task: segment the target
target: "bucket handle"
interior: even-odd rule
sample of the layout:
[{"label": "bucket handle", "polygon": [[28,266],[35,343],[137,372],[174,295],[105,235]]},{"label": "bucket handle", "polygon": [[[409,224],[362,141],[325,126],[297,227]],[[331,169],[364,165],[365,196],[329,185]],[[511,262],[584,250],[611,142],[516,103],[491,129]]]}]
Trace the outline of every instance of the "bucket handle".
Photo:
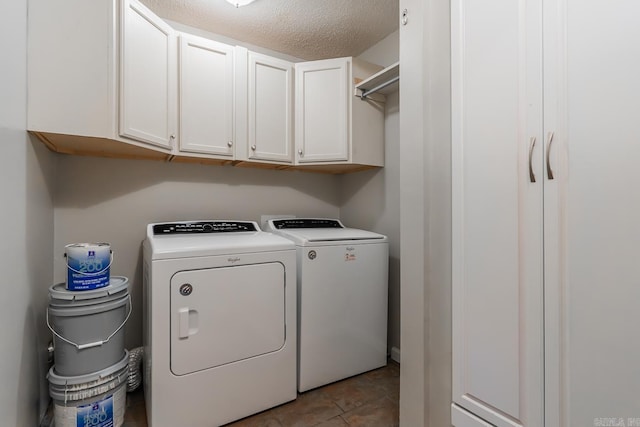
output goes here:
[{"label": "bucket handle", "polygon": [[68,264],[68,258],[66,253],[65,252],[64,256],[66,260],[65,262],[68,269],[76,273],[80,274],[84,276],[94,276],[99,275],[103,273],[107,270],[109,269],[113,262],[113,252],[111,249],[110,254],[110,260],[108,265],[103,269],[97,272],[92,273],[82,272],[75,269]]},{"label": "bucket handle", "polygon": [[125,319],[121,325],[112,333],[104,340],[93,342],[92,343],[78,344],[72,341],[67,339],[56,332],[50,324],[49,317],[49,310],[46,311],[46,322],[48,327],[54,335],[63,341],[74,346],[79,350],[100,346],[107,343],[112,337],[122,329],[128,320],[131,314],[132,310],[132,305],[131,296],[132,295],[128,294],[128,298],[129,310],[127,315]]}]

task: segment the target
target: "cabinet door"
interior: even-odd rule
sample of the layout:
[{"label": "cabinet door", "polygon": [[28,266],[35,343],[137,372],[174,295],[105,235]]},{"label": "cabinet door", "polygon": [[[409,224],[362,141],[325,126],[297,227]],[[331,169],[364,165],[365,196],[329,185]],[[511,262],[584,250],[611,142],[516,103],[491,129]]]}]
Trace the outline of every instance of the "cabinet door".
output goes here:
[{"label": "cabinet door", "polygon": [[135,0],[123,0],[121,38],[120,119],[120,135],[169,149],[174,145],[177,118],[176,97],[177,78],[176,61],[176,38],[172,28]]},{"label": "cabinet door", "polygon": [[233,157],[233,47],[196,36],[180,34],[180,151],[214,154],[229,157]]},{"label": "cabinet door", "polygon": [[349,91],[350,59],[346,58],[333,59],[301,63],[296,63],[295,126],[297,163],[325,162],[330,161],[349,161],[349,119],[351,97]]},{"label": "cabinet door", "polygon": [[248,58],[248,125],[249,159],[289,162],[293,162],[292,125],[292,117],[293,67],[291,63],[255,53],[249,51]]},{"label": "cabinet door", "polygon": [[[559,110],[555,142],[558,151],[552,153],[551,164],[558,177],[559,195],[555,205],[560,215],[560,276],[562,284],[553,307],[560,306],[560,330],[548,347],[558,356],[561,382],[556,385],[556,393],[547,400],[549,406],[562,402],[555,419],[548,426],[640,425],[640,341],[638,308],[640,301],[639,277],[640,195],[636,188],[640,180],[640,126],[638,119],[640,92],[640,28],[637,18],[640,14],[640,2],[627,0],[553,0],[545,4],[551,18],[558,17],[558,37],[545,46],[545,65],[557,61],[557,70],[544,80],[558,80],[558,95],[554,99]],[[556,55],[547,55],[554,48]]]},{"label": "cabinet door", "polygon": [[[481,2],[470,0],[453,0],[452,5],[452,204],[453,356],[453,402],[474,415],[497,426],[522,426],[539,427],[544,425],[543,392],[543,189],[542,110],[541,1],[490,0]],[[468,418],[463,425],[472,425]]]}]

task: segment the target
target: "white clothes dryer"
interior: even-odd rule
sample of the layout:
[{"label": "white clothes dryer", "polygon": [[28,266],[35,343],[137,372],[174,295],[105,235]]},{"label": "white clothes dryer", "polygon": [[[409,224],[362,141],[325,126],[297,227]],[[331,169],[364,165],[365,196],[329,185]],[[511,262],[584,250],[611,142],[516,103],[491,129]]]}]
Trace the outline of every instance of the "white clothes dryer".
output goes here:
[{"label": "white clothes dryer", "polygon": [[291,241],[259,230],[255,222],[209,220],[152,224],[147,226],[147,237],[143,244],[144,259],[143,284],[144,314],[144,391],[148,421],[150,427],[209,427],[222,425],[292,400],[296,398],[296,270],[295,247]]},{"label": "white clothes dryer", "polygon": [[344,227],[338,219],[315,219],[287,218],[268,220],[263,229],[291,239],[297,246],[298,328],[298,390],[302,392],[386,365],[387,361],[388,260],[388,241],[386,236],[367,231]]}]

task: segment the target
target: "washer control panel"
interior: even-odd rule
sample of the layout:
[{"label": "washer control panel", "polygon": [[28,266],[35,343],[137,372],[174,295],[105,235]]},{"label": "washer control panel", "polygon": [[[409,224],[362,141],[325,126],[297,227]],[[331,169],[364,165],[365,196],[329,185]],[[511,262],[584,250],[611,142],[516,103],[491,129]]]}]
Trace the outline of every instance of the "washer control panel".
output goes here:
[{"label": "washer control panel", "polygon": [[289,219],[274,220],[273,224],[276,229],[306,228],[345,228],[338,220],[326,219],[309,219],[291,218]]},{"label": "washer control panel", "polygon": [[154,224],[153,229],[154,235],[173,234],[190,234],[213,233],[238,232],[254,232],[258,230],[253,222],[219,221],[200,221],[196,222],[186,222],[170,223]]}]

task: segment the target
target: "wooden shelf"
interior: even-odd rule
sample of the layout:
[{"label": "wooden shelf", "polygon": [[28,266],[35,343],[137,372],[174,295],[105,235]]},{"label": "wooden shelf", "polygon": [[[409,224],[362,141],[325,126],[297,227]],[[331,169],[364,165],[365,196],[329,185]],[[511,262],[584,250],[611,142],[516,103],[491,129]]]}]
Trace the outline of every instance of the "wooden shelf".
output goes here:
[{"label": "wooden shelf", "polygon": [[228,165],[235,167],[268,169],[288,171],[298,171],[331,174],[343,174],[357,172],[369,169],[375,169],[379,167],[356,164],[341,164],[293,165],[234,160],[208,158],[191,155],[174,155],[121,142],[104,138],[99,138],[42,132],[29,131],[34,135],[47,147],[53,152],[64,154],[98,157],[150,160],[158,160],[167,162],[194,163],[223,166]]}]

